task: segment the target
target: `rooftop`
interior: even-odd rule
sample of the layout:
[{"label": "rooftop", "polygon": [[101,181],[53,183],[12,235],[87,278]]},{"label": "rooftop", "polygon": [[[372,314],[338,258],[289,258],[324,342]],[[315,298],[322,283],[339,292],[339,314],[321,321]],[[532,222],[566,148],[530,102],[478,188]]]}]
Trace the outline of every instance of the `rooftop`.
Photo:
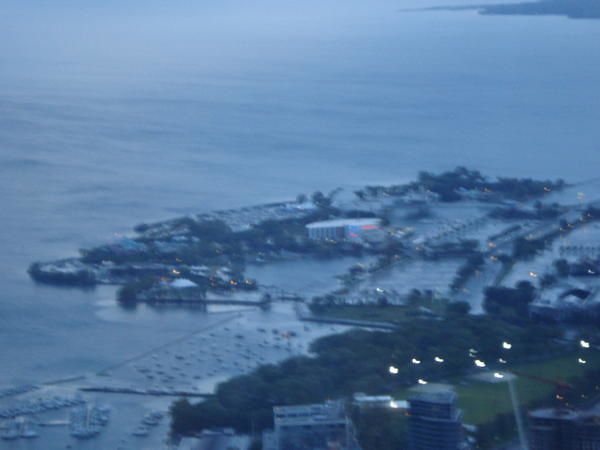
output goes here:
[{"label": "rooftop", "polygon": [[181,289],[188,288],[197,287],[197,284],[192,281],[188,279],[187,279],[180,278],[175,280],[170,283],[170,286],[174,288]]},{"label": "rooftop", "polygon": [[529,413],[530,417],[540,419],[549,419],[568,420],[572,421],[577,420],[582,420],[600,417],[600,408],[597,404],[596,407],[589,410],[578,410],[550,408],[545,408],[534,410]]},{"label": "rooftop", "polygon": [[177,450],[246,450],[249,448],[251,440],[248,436],[236,435],[233,430],[227,429],[220,430],[206,431],[197,437],[187,437],[182,439]]},{"label": "rooftop", "polygon": [[346,413],[344,403],[340,401],[330,401],[322,404],[316,404],[273,407],[276,426],[277,425],[303,424],[310,423],[316,424],[324,422],[338,422],[345,421],[346,417]]},{"label": "rooftop", "polygon": [[337,219],[310,223],[305,226],[308,228],[332,227],[353,226],[362,226],[375,225],[379,227],[381,220],[377,218],[343,218],[341,219]]},{"label": "rooftop", "polygon": [[408,400],[409,402],[420,401],[431,403],[435,403],[444,404],[452,403],[456,401],[456,393],[452,391],[435,391],[425,391],[415,392]]}]

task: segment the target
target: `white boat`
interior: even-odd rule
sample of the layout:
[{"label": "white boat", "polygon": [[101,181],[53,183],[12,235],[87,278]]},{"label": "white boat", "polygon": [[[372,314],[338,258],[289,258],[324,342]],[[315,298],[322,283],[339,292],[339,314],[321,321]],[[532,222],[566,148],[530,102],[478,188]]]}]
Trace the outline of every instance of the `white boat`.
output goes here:
[{"label": "white boat", "polygon": [[0,434],[0,437],[4,440],[15,440],[20,438],[21,436],[18,423],[15,421],[10,421],[8,424],[7,428]]},{"label": "white boat", "polygon": [[20,431],[20,437],[27,439],[33,439],[39,437],[39,434],[35,426],[30,423],[27,422],[23,422],[22,427]]},{"label": "white boat", "polygon": [[148,427],[142,425],[140,426],[131,433],[135,436],[141,437],[146,436],[148,435],[150,430],[149,429]]}]

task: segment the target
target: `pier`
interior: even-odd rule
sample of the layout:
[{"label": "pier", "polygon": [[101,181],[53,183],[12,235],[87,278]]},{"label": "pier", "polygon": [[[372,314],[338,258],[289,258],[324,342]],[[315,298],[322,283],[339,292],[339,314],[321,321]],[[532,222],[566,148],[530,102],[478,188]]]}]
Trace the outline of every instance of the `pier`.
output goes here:
[{"label": "pier", "polygon": [[193,305],[203,307],[210,305],[224,305],[247,306],[255,306],[263,308],[267,308],[270,306],[271,300],[245,300],[223,299],[192,299],[170,298],[155,298],[149,299],[140,300],[140,302],[151,304],[162,304]]},{"label": "pier", "polygon": [[397,330],[398,326],[391,323],[383,322],[376,322],[356,320],[336,318],[323,317],[313,316],[307,316],[305,317],[301,317],[300,320],[305,321],[331,324],[344,325],[365,328],[387,330]]},{"label": "pier", "polygon": [[83,392],[90,392],[114,394],[125,394],[151,396],[164,396],[187,397],[207,398],[215,396],[214,394],[206,393],[202,393],[191,391],[164,389],[142,389],[126,387],[98,386],[91,386],[87,387],[80,387],[79,390]]},{"label": "pier", "polygon": [[389,322],[381,322],[357,320],[319,316],[312,314],[305,305],[297,305],[295,309],[298,319],[302,321],[339,325],[343,325],[364,328],[387,330],[392,331],[398,329],[398,326]]}]

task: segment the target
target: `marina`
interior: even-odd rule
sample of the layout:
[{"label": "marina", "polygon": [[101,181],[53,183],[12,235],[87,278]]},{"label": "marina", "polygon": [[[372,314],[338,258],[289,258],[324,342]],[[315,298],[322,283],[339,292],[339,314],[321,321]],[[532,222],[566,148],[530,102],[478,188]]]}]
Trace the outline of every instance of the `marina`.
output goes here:
[{"label": "marina", "polygon": [[97,436],[107,424],[110,418],[111,409],[107,406],[90,405],[86,403],[72,409],[70,413],[69,429],[70,435],[78,439],[88,439]]},{"label": "marina", "polygon": [[85,401],[80,397],[64,397],[54,396],[47,398],[38,398],[36,399],[18,403],[8,407],[0,408],[0,418],[3,419],[13,418],[21,416],[33,415],[56,410],[68,408],[82,404]]},{"label": "marina", "polygon": [[4,422],[0,436],[1,440],[11,440],[24,439],[28,440],[37,438],[39,434],[37,427],[39,425],[34,422],[23,417],[18,417],[20,418],[10,420]]},{"label": "marina", "polygon": [[141,443],[160,446],[168,433],[168,421],[165,416],[172,400],[183,397],[198,400],[211,397],[216,384],[220,381],[239,374],[247,373],[259,365],[278,361],[291,355],[306,354],[309,350],[309,343],[317,337],[346,328],[329,324],[314,324],[309,327],[295,316],[294,302],[280,302],[267,312],[255,307],[244,311],[228,311],[226,305],[212,305],[216,310],[204,312],[204,325],[170,341],[148,349],[96,372],[66,376],[58,383],[54,380],[39,384],[36,390],[3,399],[0,405],[7,417],[0,421],[8,440],[15,434],[9,424],[27,415],[30,425],[39,435],[39,442],[62,442],[75,447],[89,440],[116,448],[134,448]]}]

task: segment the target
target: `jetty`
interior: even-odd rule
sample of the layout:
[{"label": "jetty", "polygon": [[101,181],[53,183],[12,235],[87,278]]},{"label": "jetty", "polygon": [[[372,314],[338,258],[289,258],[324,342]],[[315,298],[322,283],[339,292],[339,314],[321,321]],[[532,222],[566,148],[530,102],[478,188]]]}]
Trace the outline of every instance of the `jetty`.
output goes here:
[{"label": "jetty", "polygon": [[298,304],[295,309],[298,319],[302,321],[331,324],[350,326],[363,328],[387,330],[392,331],[398,329],[398,325],[388,322],[382,322],[357,320],[314,315],[304,304]]},{"label": "jetty", "polygon": [[214,394],[191,391],[172,389],[144,389],[128,387],[104,386],[90,386],[86,387],[80,387],[79,390],[85,392],[90,392],[114,394],[129,394],[134,395],[157,396],[191,397],[206,398],[213,397]]},{"label": "jetty", "polygon": [[168,304],[191,305],[201,306],[205,307],[209,305],[224,305],[247,306],[255,306],[263,308],[267,308],[271,305],[271,300],[259,300],[227,299],[205,299],[201,298],[193,299],[183,299],[174,297],[172,298],[152,298],[141,300],[141,302],[151,304]]}]

